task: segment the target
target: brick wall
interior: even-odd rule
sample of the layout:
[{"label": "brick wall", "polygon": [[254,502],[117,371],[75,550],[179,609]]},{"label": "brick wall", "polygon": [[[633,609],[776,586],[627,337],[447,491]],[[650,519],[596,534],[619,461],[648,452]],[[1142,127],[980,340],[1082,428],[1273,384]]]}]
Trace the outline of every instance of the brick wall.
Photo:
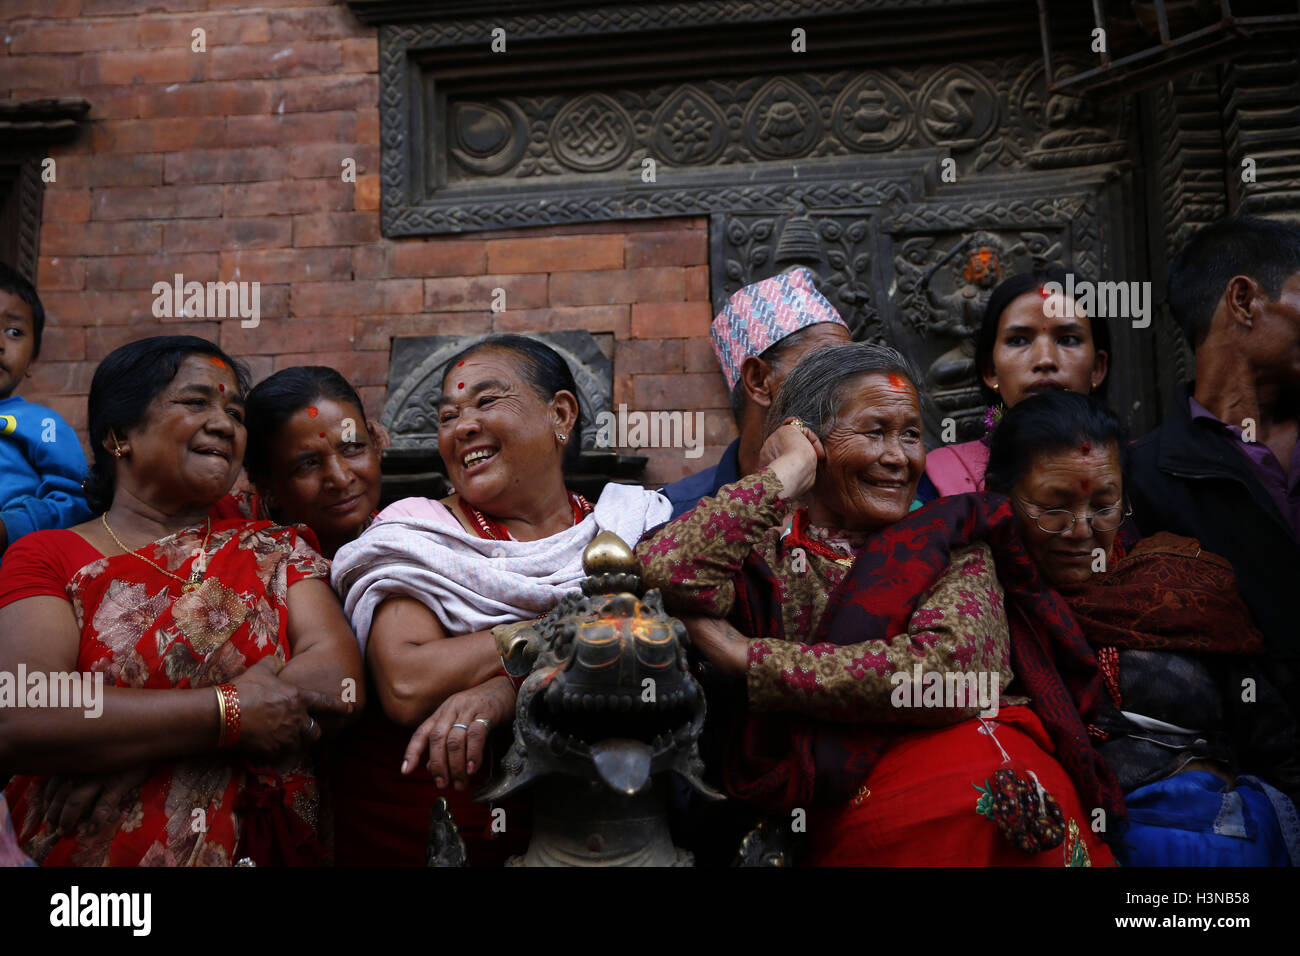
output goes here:
[{"label": "brick wall", "polygon": [[[0,95],[19,100],[49,96],[83,96],[93,107],[77,141],[52,149],[57,179],[46,186],[37,283],[49,316],[41,357],[21,394],[56,408],[80,431],[85,425],[84,397],[97,361],[123,342],[150,334],[185,333],[205,336],[248,361],[256,379],[292,364],[328,364],[348,375],[373,415],[382,409],[392,336],[581,329],[612,336],[616,402],[638,410],[704,410],[707,448],[698,459],[687,459],[681,449],[648,449],[647,483],[670,480],[712,463],[734,435],[724,384],[708,342],[707,221],[701,218],[625,222],[394,241],[379,237],[378,43],[374,29],[361,25],[341,2],[293,0],[6,0],[0,14]],[[261,325],[245,330],[238,318],[206,321],[154,318],[152,285],[177,273],[188,281],[237,280],[261,282]],[[490,311],[494,288],[506,289],[505,312]],[[356,183],[342,181],[343,159],[356,160]],[[206,53],[190,49],[196,27],[205,29]]]}]

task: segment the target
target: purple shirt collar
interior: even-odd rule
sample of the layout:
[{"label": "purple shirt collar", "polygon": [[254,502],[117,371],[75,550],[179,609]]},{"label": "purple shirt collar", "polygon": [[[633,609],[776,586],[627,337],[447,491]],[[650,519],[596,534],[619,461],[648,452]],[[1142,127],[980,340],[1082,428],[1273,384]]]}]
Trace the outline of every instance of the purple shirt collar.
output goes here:
[{"label": "purple shirt collar", "polygon": [[1224,423],[1192,396],[1188,396],[1191,420],[1205,419],[1217,424],[1225,438],[1231,435],[1231,443],[1247,460],[1255,477],[1274,502],[1296,539],[1300,541],[1300,441],[1291,458],[1289,475],[1284,472],[1278,460],[1265,443],[1243,440],[1243,430],[1240,426]]}]

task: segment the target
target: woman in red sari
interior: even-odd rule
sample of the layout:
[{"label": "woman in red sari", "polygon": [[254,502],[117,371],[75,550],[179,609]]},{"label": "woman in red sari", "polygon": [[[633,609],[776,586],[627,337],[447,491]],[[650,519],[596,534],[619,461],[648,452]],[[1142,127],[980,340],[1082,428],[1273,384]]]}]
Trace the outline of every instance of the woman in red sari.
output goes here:
[{"label": "woman in red sari", "polygon": [[100,518],[74,528],[31,534],[6,554],[0,588],[0,671],[84,675],[104,682],[93,706],[0,709],[0,764],[18,772],[6,789],[19,844],[42,865],[155,865],[312,864],[329,858],[319,834],[319,792],[306,752],[325,732],[341,726],[362,703],[361,667],[354,640],[327,583],[328,564],[292,530],[264,521],[212,519],[211,508],[226,494],[240,469],[245,441],[242,413],[247,381],[242,368],[209,341],[182,335],[131,342],[109,355],[97,369],[89,396],[89,425],[95,464],[87,493]]}]

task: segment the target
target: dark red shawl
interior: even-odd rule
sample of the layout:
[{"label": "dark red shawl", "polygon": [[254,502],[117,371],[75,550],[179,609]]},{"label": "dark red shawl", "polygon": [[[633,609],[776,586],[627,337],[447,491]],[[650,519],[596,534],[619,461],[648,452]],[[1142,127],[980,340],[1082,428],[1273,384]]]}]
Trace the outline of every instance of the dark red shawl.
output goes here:
[{"label": "dark red shawl", "polygon": [[[1043,580],[1016,533],[1009,498],[983,492],[940,498],[874,535],[829,602],[813,642],[847,645],[903,633],[918,603],[948,569],[953,551],[981,541],[990,545],[1006,597],[1015,691],[1026,695],[1056,744],[1056,756],[1074,781],[1084,807],[1103,807],[1112,818],[1125,814],[1117,780],[1091,745],[1084,723],[1096,708],[1103,686],[1095,657],[1063,599]],[[724,768],[728,790],[743,800],[780,812],[812,804],[839,804],[849,799],[862,784],[886,745],[901,730],[874,725],[837,724],[796,715],[750,713],[738,728]],[[737,599],[732,618],[743,634],[786,640],[772,571],[752,552],[737,577]]]}]

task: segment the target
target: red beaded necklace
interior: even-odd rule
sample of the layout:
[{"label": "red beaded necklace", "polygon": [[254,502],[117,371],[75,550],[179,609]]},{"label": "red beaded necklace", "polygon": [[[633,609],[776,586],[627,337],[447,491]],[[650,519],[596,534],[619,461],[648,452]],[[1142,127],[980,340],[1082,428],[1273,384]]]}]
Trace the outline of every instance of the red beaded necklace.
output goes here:
[{"label": "red beaded necklace", "polygon": [[[482,538],[493,540],[513,540],[509,532],[502,524],[487,516],[462,498],[458,498],[458,505]],[[581,495],[569,491],[569,498],[573,511],[573,520],[575,525],[582,521],[586,515],[591,513],[593,506]]]}]

